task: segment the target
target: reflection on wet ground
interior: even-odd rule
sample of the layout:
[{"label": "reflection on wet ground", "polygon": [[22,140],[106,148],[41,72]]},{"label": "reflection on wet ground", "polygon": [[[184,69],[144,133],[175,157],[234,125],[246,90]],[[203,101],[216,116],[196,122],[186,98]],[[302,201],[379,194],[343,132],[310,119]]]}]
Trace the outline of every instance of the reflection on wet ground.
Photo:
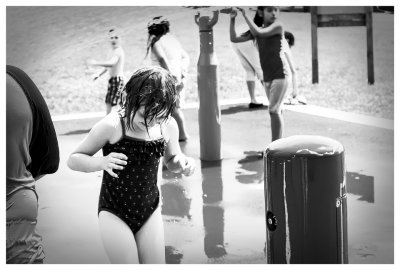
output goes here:
[{"label": "reflection on wet ground", "polygon": [[180,264],[183,256],[182,252],[171,246],[166,246],[165,249],[166,259],[166,263],[169,264]]},{"label": "reflection on wet ground", "polygon": [[[244,151],[240,159],[228,159],[213,162],[199,161],[198,170],[190,179],[164,170],[161,188],[163,199],[162,211],[166,227],[166,258],[168,263],[266,263],[266,231],[264,203],[264,190],[263,159],[258,151]],[[374,204],[374,177],[360,173],[347,171],[346,175],[347,193],[349,197],[349,204],[350,222],[355,218],[352,213],[360,211],[359,215],[368,212],[368,205],[352,203],[356,200]],[[365,239],[361,242],[354,230],[364,231],[350,223],[349,229],[349,263],[365,260],[375,260],[378,247]],[[365,231],[372,230],[364,227]]]},{"label": "reflection on wet ground", "polygon": [[260,152],[252,151],[248,151],[244,152],[245,157],[238,162],[241,167],[239,169],[238,167],[236,178],[240,183],[246,184],[257,183],[261,183],[263,180],[263,174],[262,176],[263,170],[263,160],[262,156]]},{"label": "reflection on wet ground", "polygon": [[164,203],[162,209],[162,214],[171,216],[180,217],[182,218],[187,217],[190,221],[190,215],[189,211],[190,209],[191,199],[187,197],[185,190],[180,186],[172,183],[168,183],[161,186],[161,193],[163,196],[163,201]]},{"label": "reflection on wet ground", "polygon": [[[226,255],[227,253],[224,246],[224,209],[220,204],[223,199],[223,187],[221,171],[222,162],[220,161],[209,162],[205,161],[201,161],[201,170],[203,178],[202,184],[203,200],[203,221],[205,234],[204,239],[204,251],[208,258],[213,259],[217,259]],[[211,174],[207,173],[207,168],[214,168],[213,173]]]},{"label": "reflection on wet ground", "polygon": [[[163,197],[162,211],[165,223],[166,239],[166,258],[168,263],[238,263],[242,262],[253,263],[265,263],[265,235],[263,201],[261,166],[261,172],[256,174],[261,178],[254,181],[254,186],[243,185],[238,181],[223,182],[229,179],[225,176],[230,175],[230,179],[235,180],[237,161],[229,160],[223,161],[199,161],[199,169],[190,179],[163,170],[163,182],[161,186]],[[255,221],[259,230],[253,231],[248,229],[245,223],[250,222],[252,227]],[[253,190],[251,192],[258,190],[258,196],[254,197],[247,193],[247,189]],[[170,237],[169,232],[178,230],[182,233]],[[177,254],[181,255],[179,262],[176,260]],[[257,163],[263,161],[258,156]],[[244,194],[250,195],[248,198],[243,198]],[[185,205],[177,208],[177,203]],[[192,233],[186,231],[188,227],[192,230]]]},{"label": "reflection on wet ground", "polygon": [[361,174],[353,172],[348,172],[346,173],[347,189],[347,193],[350,193],[355,195],[359,195],[361,196],[358,200],[370,202],[368,203],[374,203],[374,177]]},{"label": "reflection on wet ground", "polygon": [[[221,110],[221,114],[224,115],[235,114],[237,113],[249,111],[249,109],[249,108],[247,104],[244,105],[234,106],[227,108]],[[263,107],[254,108],[250,109],[251,111],[262,110],[267,110],[268,108],[268,106],[261,106]]]}]

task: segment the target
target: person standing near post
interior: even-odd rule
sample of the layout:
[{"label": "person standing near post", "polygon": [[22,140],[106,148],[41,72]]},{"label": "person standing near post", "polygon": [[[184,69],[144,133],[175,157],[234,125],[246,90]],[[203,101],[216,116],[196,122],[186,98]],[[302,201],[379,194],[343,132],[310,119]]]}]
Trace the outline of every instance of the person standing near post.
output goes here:
[{"label": "person standing near post", "polygon": [[[250,109],[262,107],[264,105],[258,102],[255,96],[255,81],[257,77],[263,85],[263,74],[258,53],[258,49],[255,40],[251,41],[243,42],[231,42],[231,46],[238,57],[242,66],[245,71],[247,88],[250,96],[250,100],[249,107]],[[240,25],[238,28],[239,32],[244,32],[248,29],[247,25]]]},{"label": "person standing near post", "polygon": [[168,19],[162,16],[156,16],[148,24],[148,37],[146,58],[150,51],[151,53],[151,60],[153,65],[160,66],[171,72],[172,75],[177,79],[178,83],[177,88],[179,92],[179,100],[177,101],[175,109],[171,116],[177,121],[179,129],[179,141],[186,141],[189,137],[187,133],[184,116],[183,112],[181,108],[184,103],[184,88],[186,83],[187,71],[189,63],[189,56],[185,50],[182,47],[179,41],[171,34],[169,29],[170,23]]},{"label": "person standing near post", "polygon": [[297,74],[296,70],[291,51],[292,46],[294,46],[295,42],[295,38],[293,34],[289,31],[285,31],[284,34],[285,38],[287,42],[287,46],[285,46],[284,52],[290,68],[289,78],[291,78],[292,84],[292,91],[284,101],[284,104],[291,105],[303,104],[303,105],[307,104],[307,102],[304,96],[299,94],[297,82]]},{"label": "person standing near post", "polygon": [[13,66],[7,65],[6,70],[6,264],[43,263],[45,256],[43,248],[42,238],[37,232],[36,227],[38,212],[38,195],[35,188],[35,182],[46,174],[50,174],[57,171],[59,164],[59,151],[57,138],[48,108],[40,92],[34,83],[25,72]]},{"label": "person standing near post", "polygon": [[108,83],[108,88],[105,100],[106,106],[106,111],[108,115],[110,113],[113,106],[118,105],[121,97],[120,96],[124,86],[124,66],[125,56],[124,51],[121,45],[121,36],[117,33],[115,29],[110,29],[109,34],[110,41],[112,48],[112,52],[111,56],[108,60],[102,61],[89,60],[88,63],[90,65],[104,67],[104,69],[98,75],[93,78],[96,80],[101,76],[108,71],[110,77]]},{"label": "person standing near post", "polygon": [[258,45],[260,61],[263,72],[264,87],[269,101],[269,111],[271,123],[272,142],[282,137],[284,124],[281,106],[287,90],[288,81],[287,83],[288,65],[286,55],[283,51],[283,43],[286,42],[284,35],[284,29],[282,23],[278,21],[279,8],[272,6],[258,6],[256,15],[262,22],[262,27],[258,26],[249,18],[244,9],[238,8],[242,13],[250,30],[238,36],[235,30],[235,19],[237,15],[237,11],[233,10],[231,13],[230,30],[230,37],[232,42],[243,42],[256,39]]}]

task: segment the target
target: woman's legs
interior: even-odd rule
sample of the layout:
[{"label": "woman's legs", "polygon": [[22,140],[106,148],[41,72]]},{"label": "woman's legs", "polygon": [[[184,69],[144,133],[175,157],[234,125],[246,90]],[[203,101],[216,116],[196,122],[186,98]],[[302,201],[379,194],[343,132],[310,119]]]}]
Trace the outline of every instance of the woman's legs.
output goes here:
[{"label": "woman's legs", "polygon": [[172,114],[172,116],[176,121],[178,125],[179,131],[179,141],[185,141],[189,138],[188,137],[186,130],[185,120],[183,112],[180,108],[175,108]]},{"label": "woman's legs", "polygon": [[282,138],[284,123],[283,119],[281,106],[287,89],[287,79],[275,79],[274,81],[264,83],[266,93],[269,100],[269,110],[271,121],[271,129],[272,141]]},{"label": "woman's legs", "polygon": [[184,103],[185,96],[184,89],[185,82],[183,80],[177,87],[177,89],[179,93],[179,98],[177,102],[176,101],[176,106],[173,112],[172,111],[172,116],[176,121],[178,125],[179,131],[179,141],[186,141],[189,137],[186,130],[185,120],[183,112],[181,108]]},{"label": "woman's legs", "polygon": [[127,224],[115,215],[107,211],[101,211],[99,214],[99,218],[100,232],[103,244],[109,259],[112,264],[131,263],[138,263],[138,250],[136,244],[135,238],[131,230]]},{"label": "woman's legs", "polygon": [[251,101],[249,102],[253,103],[257,103],[255,96],[255,81],[247,80],[246,82],[247,86]]},{"label": "woman's legs", "polygon": [[165,264],[165,250],[164,231],[162,218],[160,205],[136,234],[135,236],[137,243],[139,258],[140,263],[147,264]]}]

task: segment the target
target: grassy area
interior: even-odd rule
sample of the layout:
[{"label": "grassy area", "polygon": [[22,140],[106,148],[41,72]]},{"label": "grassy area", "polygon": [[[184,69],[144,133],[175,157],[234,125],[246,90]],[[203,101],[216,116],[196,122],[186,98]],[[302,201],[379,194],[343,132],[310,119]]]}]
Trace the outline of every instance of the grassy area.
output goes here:
[{"label": "grassy area", "polygon": [[[92,58],[100,60],[106,58],[109,51],[109,46],[106,33],[109,27],[119,26],[123,35],[123,45],[126,55],[125,76],[129,77],[133,70],[147,63],[144,59],[147,36],[146,28],[147,22],[152,16],[166,15],[171,20],[171,32],[176,35],[191,57],[186,98],[188,103],[198,101],[197,86],[197,61],[199,53],[199,35],[198,28],[194,21],[194,11],[180,7],[7,7],[7,63],[16,65],[24,69],[33,79],[41,90],[53,115],[104,110],[104,98],[107,84],[106,77],[95,83],[90,79],[100,70],[86,66],[86,60]],[[318,34],[319,44],[319,84],[311,84],[311,32],[310,13],[285,13],[281,12],[281,20],[286,24],[286,29],[294,33],[296,40],[293,55],[297,66],[300,92],[307,98],[310,104],[392,119],[394,118],[394,15],[377,13],[373,14],[375,77],[375,85],[367,85],[366,27],[320,28]],[[219,22],[214,28],[215,49],[219,63],[219,99],[248,97],[243,71],[230,46],[229,37],[229,15],[220,14]],[[257,95],[264,95],[262,87],[257,84]]]}]

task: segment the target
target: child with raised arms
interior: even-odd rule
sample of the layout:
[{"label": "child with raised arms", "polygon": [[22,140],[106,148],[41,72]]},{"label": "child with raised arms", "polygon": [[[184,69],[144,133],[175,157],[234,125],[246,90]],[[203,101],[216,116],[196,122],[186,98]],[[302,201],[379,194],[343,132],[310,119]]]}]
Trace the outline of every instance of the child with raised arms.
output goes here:
[{"label": "child with raised arms", "polygon": [[279,8],[274,6],[258,6],[255,19],[251,19],[242,8],[237,8],[242,14],[250,30],[237,36],[235,28],[235,22],[237,14],[237,10],[232,10],[230,24],[230,38],[231,42],[244,42],[250,40],[256,40],[258,46],[260,62],[263,72],[264,87],[269,101],[269,110],[271,125],[271,137],[272,141],[282,138],[283,134],[284,121],[282,111],[282,104],[287,90],[289,70],[287,56],[283,51],[286,40],[284,38],[284,28],[282,23],[278,20],[279,14]]},{"label": "child with raised arms", "polygon": [[[138,69],[132,76],[124,88],[124,98],[122,108],[117,112],[112,112],[96,124],[87,136],[73,152],[68,159],[68,166],[74,170],[88,172],[103,170],[103,179],[99,198],[98,213],[101,237],[107,254],[111,263],[165,263],[165,250],[163,224],[159,205],[160,195],[157,183],[159,160],[163,155],[165,165],[170,171],[188,176],[194,173],[195,163],[193,159],[185,156],[181,151],[178,140],[178,126],[171,114],[175,108],[178,95],[176,79],[165,69],[153,66]],[[103,156],[98,157],[92,156],[102,148]]]}]

